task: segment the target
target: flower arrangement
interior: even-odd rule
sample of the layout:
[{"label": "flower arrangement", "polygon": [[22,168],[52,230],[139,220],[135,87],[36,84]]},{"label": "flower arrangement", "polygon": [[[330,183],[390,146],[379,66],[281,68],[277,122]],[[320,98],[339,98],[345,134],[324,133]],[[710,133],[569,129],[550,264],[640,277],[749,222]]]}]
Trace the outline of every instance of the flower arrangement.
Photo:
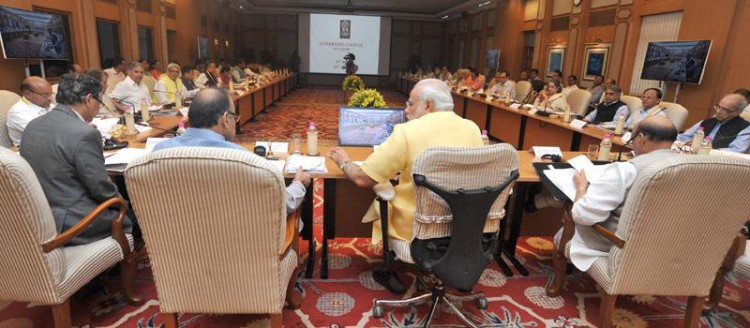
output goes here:
[{"label": "flower arrangement", "polygon": [[348,107],[374,108],[386,108],[386,103],[381,94],[377,90],[373,89],[363,89],[358,91],[351,96],[349,100]]},{"label": "flower arrangement", "polygon": [[364,89],[365,86],[363,81],[359,76],[355,75],[348,75],[344,80],[342,84],[342,90],[347,91],[347,90],[351,90],[358,91]]}]

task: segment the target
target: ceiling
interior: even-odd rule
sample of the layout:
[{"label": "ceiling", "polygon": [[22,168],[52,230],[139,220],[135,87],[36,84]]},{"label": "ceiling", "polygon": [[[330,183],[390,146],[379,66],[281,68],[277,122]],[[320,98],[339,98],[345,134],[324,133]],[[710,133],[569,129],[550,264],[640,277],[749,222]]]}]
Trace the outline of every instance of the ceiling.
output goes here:
[{"label": "ceiling", "polygon": [[262,13],[269,14],[294,14],[304,12],[388,16],[396,18],[431,20],[447,20],[459,17],[464,12],[471,13],[495,7],[496,2],[503,0],[214,0],[236,10],[252,14]]}]

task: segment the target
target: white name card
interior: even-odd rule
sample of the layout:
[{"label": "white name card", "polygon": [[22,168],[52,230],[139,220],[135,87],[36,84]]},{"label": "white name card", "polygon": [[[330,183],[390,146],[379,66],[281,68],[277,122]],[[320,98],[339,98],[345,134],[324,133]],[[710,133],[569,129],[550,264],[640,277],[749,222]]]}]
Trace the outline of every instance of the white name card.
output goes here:
[{"label": "white name card", "polygon": [[534,108],[530,110],[529,113],[529,114],[533,115],[537,113],[537,109],[535,108]]},{"label": "white name card", "polygon": [[579,129],[581,129],[588,123],[582,120],[576,119],[570,123],[570,126]]},{"label": "white name card", "polygon": [[628,132],[621,136],[621,140],[626,143],[630,140],[632,136],[631,132],[628,131]]},{"label": "white name card", "polygon": [[517,110],[521,107],[521,104],[515,103],[516,104],[512,104],[511,103],[510,108]]}]

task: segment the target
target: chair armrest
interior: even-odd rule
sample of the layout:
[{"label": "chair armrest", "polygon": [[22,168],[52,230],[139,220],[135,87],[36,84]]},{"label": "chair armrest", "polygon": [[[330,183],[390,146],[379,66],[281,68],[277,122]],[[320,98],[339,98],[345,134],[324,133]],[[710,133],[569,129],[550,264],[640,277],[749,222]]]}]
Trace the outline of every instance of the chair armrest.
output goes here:
[{"label": "chair armrest", "polygon": [[619,248],[623,248],[626,242],[618,237],[617,237],[615,233],[607,229],[598,223],[592,226],[593,229],[613,243],[613,244]]},{"label": "chair armrest", "polygon": [[122,225],[127,211],[127,201],[121,198],[111,198],[98,206],[85,217],[75,225],[62,233],[57,235],[54,239],[42,244],[42,250],[46,253],[64,245],[81,233],[92,223],[106,210],[110,207],[115,206],[119,206],[119,211],[117,219],[112,222],[112,230],[113,236],[123,250],[123,254],[127,255],[130,251],[129,243],[125,237]]},{"label": "chair armrest", "polygon": [[372,188],[375,193],[379,199],[388,202],[392,200],[395,196],[395,190],[391,182],[384,182],[386,183],[381,183],[374,186]]},{"label": "chair armrest", "polygon": [[283,250],[280,255],[279,259],[282,260],[289,250],[291,248],[297,252],[299,251],[298,247],[298,241],[299,225],[298,225],[300,214],[300,210],[299,208],[288,215],[286,219],[286,229]]}]

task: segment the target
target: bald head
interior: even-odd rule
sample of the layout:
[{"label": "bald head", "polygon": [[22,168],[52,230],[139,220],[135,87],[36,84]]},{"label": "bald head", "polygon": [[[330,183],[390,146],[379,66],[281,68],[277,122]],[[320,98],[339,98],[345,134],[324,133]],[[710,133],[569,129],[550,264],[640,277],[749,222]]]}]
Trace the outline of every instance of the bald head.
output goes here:
[{"label": "bald head", "polygon": [[189,108],[188,116],[192,127],[199,128],[211,128],[218,124],[222,116],[227,112],[233,112],[231,107],[232,103],[226,91],[222,89],[212,88],[208,88],[199,92],[193,100]]},{"label": "bald head", "polygon": [[747,100],[743,95],[734,93],[736,94],[729,94],[723,97],[722,100],[726,100],[727,104],[731,105],[730,109],[743,110],[748,105],[748,101]]},{"label": "bald head", "polygon": [[44,108],[48,108],[52,101],[52,89],[50,83],[44,79],[36,76],[32,76],[23,80],[21,87],[21,93],[28,101],[36,105]]},{"label": "bald head", "polygon": [[677,139],[678,132],[671,120],[664,116],[651,116],[640,121],[633,130],[632,138],[632,147],[636,155],[645,154],[655,150],[666,149],[671,148],[672,143]]}]

